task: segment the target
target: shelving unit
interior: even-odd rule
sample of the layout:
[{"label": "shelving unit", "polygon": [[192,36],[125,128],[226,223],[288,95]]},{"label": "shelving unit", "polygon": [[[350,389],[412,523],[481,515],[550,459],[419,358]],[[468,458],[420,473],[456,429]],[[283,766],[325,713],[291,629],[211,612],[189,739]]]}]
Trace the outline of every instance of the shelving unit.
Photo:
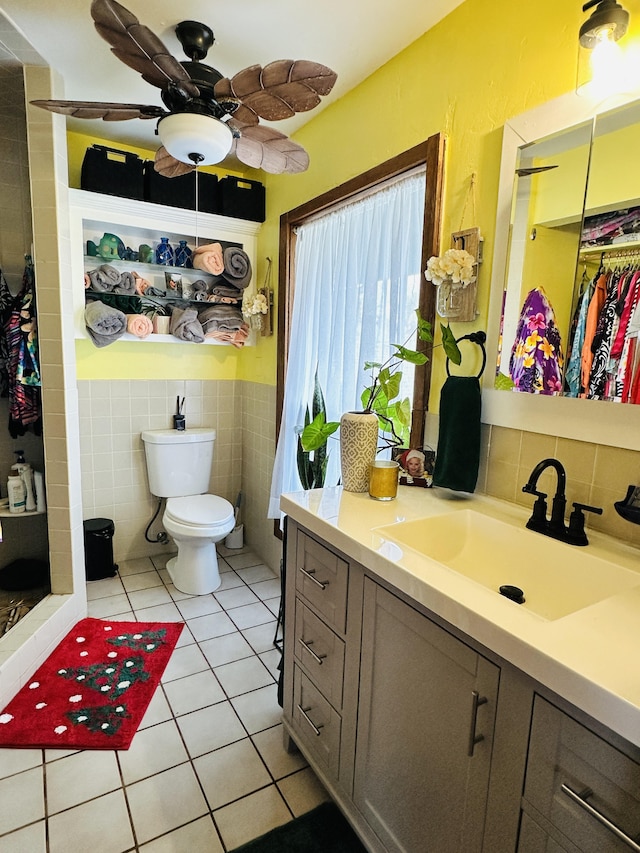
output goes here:
[{"label": "shelving unit", "polygon": [[[77,338],[88,338],[84,320],[86,290],[84,286],[85,271],[107,263],[122,271],[135,271],[161,289],[165,289],[165,271],[191,282],[200,279],[208,280],[215,278],[202,270],[143,263],[138,261],[89,256],[85,254],[88,239],[97,243],[104,234],[115,234],[126,246],[137,252],[141,243],[155,248],[161,237],[167,237],[175,248],[180,240],[186,240],[192,250],[197,246],[214,242],[242,247],[249,257],[252,268],[252,279],[248,287],[250,291],[255,289],[257,237],[262,224],[253,222],[79,190],[71,189],[69,193],[71,242],[79,249],[73,255],[74,301],[74,322]],[[195,345],[168,334],[153,334],[143,339],[126,332],[114,345],[121,341]],[[143,297],[158,302],[174,302],[180,295],[163,297]],[[255,344],[256,333],[251,331],[244,346]],[[206,339],[204,345],[230,346],[219,341]],[[184,300],[185,304],[203,307],[207,302]]]}]

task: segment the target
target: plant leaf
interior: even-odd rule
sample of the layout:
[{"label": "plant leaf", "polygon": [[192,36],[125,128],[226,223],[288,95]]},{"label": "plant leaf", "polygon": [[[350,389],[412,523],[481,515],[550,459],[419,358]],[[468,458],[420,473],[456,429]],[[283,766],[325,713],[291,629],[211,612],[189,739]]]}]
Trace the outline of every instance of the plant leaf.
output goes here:
[{"label": "plant leaf", "polygon": [[440,324],[442,336],[442,343],[446,355],[455,365],[460,365],[462,358],[462,356],[455,339],[453,332],[448,325]]},{"label": "plant leaf", "polygon": [[419,309],[416,309],[418,337],[421,340],[428,342],[433,342],[432,328],[430,323],[421,316]]},{"label": "plant leaf", "polygon": [[395,344],[396,352],[394,355],[401,360],[409,362],[415,365],[422,365],[428,361],[428,357],[423,353],[411,350],[401,345]]},{"label": "plant leaf", "polygon": [[379,381],[387,401],[394,399],[399,394],[402,376],[401,372],[397,370],[393,372],[387,367],[380,372]]},{"label": "plant leaf", "polygon": [[320,412],[310,424],[306,425],[301,434],[300,439],[303,450],[308,453],[316,450],[326,444],[327,439],[340,427],[339,422],[326,422],[324,412]]},{"label": "plant leaf", "polygon": [[369,370],[381,367],[381,363],[377,362],[373,362],[367,361],[364,364],[364,370]]},{"label": "plant leaf", "polygon": [[495,384],[495,388],[498,390],[512,390],[515,386],[515,384],[511,378],[500,372],[496,375]]}]

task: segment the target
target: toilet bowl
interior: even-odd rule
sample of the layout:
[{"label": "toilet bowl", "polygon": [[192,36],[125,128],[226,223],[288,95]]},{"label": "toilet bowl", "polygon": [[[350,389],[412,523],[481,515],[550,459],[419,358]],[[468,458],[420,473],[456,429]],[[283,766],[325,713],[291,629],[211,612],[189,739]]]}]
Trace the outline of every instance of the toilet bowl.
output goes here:
[{"label": "toilet bowl", "polygon": [[167,562],[167,569],[176,588],[185,593],[193,595],[209,594],[219,588],[221,581],[219,574],[216,543],[224,539],[234,526],[234,511],[231,503],[217,495],[205,494],[201,495],[167,498],[162,525],[175,541],[179,553]]},{"label": "toilet bowl", "polygon": [[213,457],[213,447],[216,435],[215,430],[199,428],[181,431],[171,430],[147,430],[142,433],[150,490],[154,496],[167,498],[162,522],[165,529],[175,542],[178,552],[167,564],[170,577],[178,590],[191,595],[203,595],[215,591],[220,585],[216,543],[226,537],[235,526],[234,508],[227,499],[207,493]]}]

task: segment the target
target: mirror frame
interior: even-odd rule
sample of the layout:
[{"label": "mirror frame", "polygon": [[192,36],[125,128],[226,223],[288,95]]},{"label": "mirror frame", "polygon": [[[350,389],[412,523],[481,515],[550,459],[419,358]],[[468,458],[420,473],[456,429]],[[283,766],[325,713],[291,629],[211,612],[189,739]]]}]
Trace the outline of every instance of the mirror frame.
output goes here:
[{"label": "mirror frame", "polygon": [[521,146],[595,118],[600,114],[638,100],[638,93],[613,97],[599,103],[571,92],[507,121],[504,126],[496,216],[495,239],[489,304],[487,350],[493,368],[487,372],[482,392],[482,421],[488,424],[546,434],[594,443],[636,450],[640,449],[640,405],[512,392],[493,388],[497,356],[504,286],[507,269],[513,187],[518,151]]}]

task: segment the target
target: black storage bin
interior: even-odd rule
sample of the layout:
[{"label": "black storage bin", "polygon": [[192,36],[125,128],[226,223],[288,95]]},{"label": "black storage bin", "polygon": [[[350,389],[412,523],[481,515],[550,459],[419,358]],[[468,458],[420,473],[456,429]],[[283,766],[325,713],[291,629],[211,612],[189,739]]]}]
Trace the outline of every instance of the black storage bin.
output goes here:
[{"label": "black storage bin", "polygon": [[81,171],[81,188],[85,190],[139,200],[144,200],[144,162],[138,155],[101,145],[94,145],[86,150]]},{"label": "black storage bin", "polygon": [[83,521],[84,533],[85,567],[87,581],[95,580],[112,577],[116,574],[118,567],[114,562],[113,555],[113,547],[114,523],[111,519],[101,518],[94,518]]},{"label": "black storage bin", "polygon": [[[146,161],[144,165],[144,200],[148,202],[182,208],[195,209],[196,204],[196,171],[169,179],[155,171],[153,161]],[[198,187],[198,210],[207,213],[216,213],[218,209],[217,175],[200,171],[197,173]]]},{"label": "black storage bin", "polygon": [[218,181],[219,213],[225,216],[260,222],[265,222],[265,188],[260,182],[232,176],[226,176]]}]

